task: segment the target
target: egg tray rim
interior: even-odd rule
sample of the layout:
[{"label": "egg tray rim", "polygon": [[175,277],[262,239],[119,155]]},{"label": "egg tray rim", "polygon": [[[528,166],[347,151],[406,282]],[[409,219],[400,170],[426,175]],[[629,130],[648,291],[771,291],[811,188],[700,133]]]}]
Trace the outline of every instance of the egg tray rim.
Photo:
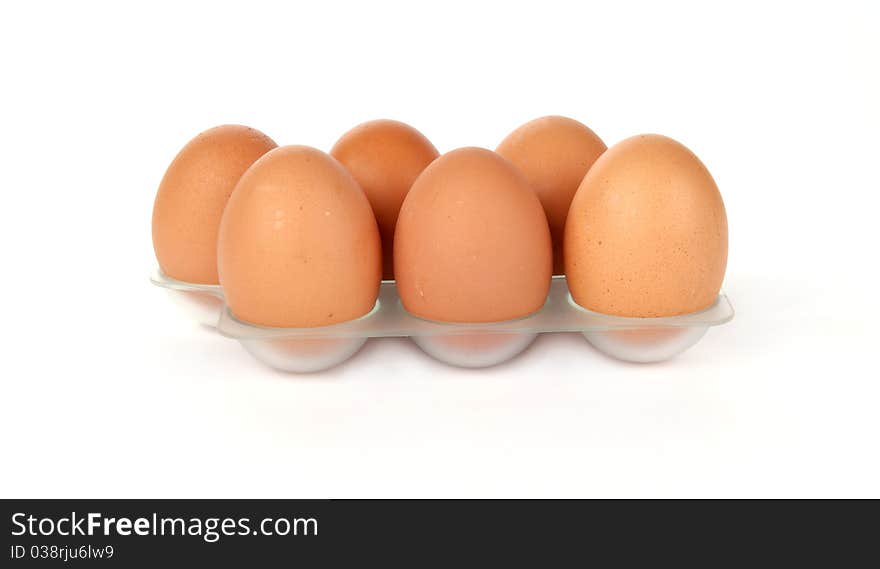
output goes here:
[{"label": "egg tray rim", "polygon": [[[370,312],[356,319],[321,327],[303,328],[278,328],[251,324],[237,319],[224,300],[216,326],[219,334],[236,340],[313,339],[434,336],[480,334],[527,334],[565,332],[584,333],[630,330],[652,330],[674,328],[706,328],[725,324],[733,319],[735,311],[726,294],[721,291],[712,306],[697,312],[674,316],[650,318],[616,316],[593,312],[576,304],[569,293],[564,274],[552,277],[547,300],[541,309],[529,315],[511,320],[487,323],[455,323],[426,320],[407,312],[403,307],[397,294],[395,282],[386,280],[381,282],[379,297]],[[160,269],[155,269],[150,279],[153,284],[163,288],[187,292],[204,292],[223,300],[221,285],[204,285],[179,281],[165,276]]]}]

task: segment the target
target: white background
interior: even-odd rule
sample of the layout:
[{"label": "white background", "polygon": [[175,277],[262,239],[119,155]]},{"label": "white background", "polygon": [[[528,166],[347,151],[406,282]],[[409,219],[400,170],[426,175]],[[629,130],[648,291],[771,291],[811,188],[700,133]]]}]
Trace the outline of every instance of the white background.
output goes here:
[{"label": "white background", "polygon": [[[185,4],[5,3],[0,14],[0,165],[3,330],[0,493],[6,497],[670,496],[880,496],[880,376],[877,363],[878,156],[880,44],[870,3],[734,3],[723,9],[701,3],[418,2]],[[282,144],[303,143],[327,150],[341,133],[364,120],[388,116],[415,125],[443,151],[470,144],[493,148],[516,125],[545,114],[564,114],[585,122],[610,144],[641,131],[676,137],[702,157],[722,189],[730,224],[730,257],[725,288],[738,312],[734,322],[713,330],[692,351],[661,365],[639,366],[608,360],[575,334],[547,335],[514,362],[488,370],[464,371],[433,362],[407,340],[372,340],[356,358],[331,372],[305,377],[287,376],[262,367],[233,342],[194,326],[146,279],[155,265],[149,234],[153,197],[166,166],[186,140],[210,126],[233,122],[256,126]]]}]

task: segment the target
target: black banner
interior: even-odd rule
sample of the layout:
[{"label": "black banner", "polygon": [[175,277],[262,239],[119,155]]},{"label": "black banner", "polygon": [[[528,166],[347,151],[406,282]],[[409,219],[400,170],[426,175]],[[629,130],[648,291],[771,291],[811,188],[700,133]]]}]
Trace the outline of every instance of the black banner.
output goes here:
[{"label": "black banner", "polygon": [[876,559],[877,511],[876,502],[746,502],[546,501],[476,501],[138,500],[1,500],[4,521],[2,567],[52,566],[143,567],[186,564],[257,567],[301,565],[307,567],[376,564],[416,567],[440,562],[454,566],[482,563],[492,568],[504,559],[541,567],[599,564],[641,564],[647,560],[695,564],[706,567],[735,562],[741,566],[772,562],[786,564],[802,556],[834,566],[849,566],[848,561]]}]

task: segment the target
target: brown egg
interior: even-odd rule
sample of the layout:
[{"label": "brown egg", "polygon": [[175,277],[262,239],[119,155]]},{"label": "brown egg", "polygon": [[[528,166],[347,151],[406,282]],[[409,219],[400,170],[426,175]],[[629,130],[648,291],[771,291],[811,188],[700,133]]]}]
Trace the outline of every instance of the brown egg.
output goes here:
[{"label": "brown egg", "polygon": [[548,116],[533,120],[517,128],[502,141],[496,151],[511,162],[523,172],[537,194],[547,216],[553,242],[554,256],[554,274],[564,274],[563,254],[564,228],[570,205],[580,183],[594,162],[606,149],[606,145],[590,128],[572,119],[560,116]]},{"label": "brown egg", "polygon": [[173,160],[160,183],[153,209],[152,232],[155,253],[161,269],[165,275],[181,281],[204,284],[217,284],[217,235],[222,214],[231,193],[242,175],[258,158],[277,146],[268,136],[252,128],[236,125],[226,125],[213,128],[200,134],[188,143]]},{"label": "brown egg", "polygon": [[435,147],[417,130],[403,123],[390,120],[375,120],[357,126],[343,135],[332,148],[331,155],[341,162],[354,176],[367,196],[376,217],[383,245],[383,279],[393,279],[393,236],[400,208],[407,193],[417,177],[439,154]]},{"label": "brown egg", "polygon": [[218,259],[220,279],[228,305],[237,318],[253,324],[277,327],[316,327],[358,318],[371,310],[376,302],[381,278],[381,248],[378,229],[367,199],[350,173],[337,161],[321,151],[305,146],[286,146],[275,149],[261,158],[244,174],[229,201],[221,223],[218,245]]},{"label": "brown egg", "polygon": [[624,140],[607,150],[596,162],[583,180],[571,205],[565,232],[565,265],[568,284],[573,298],[581,306],[600,313],[637,317],[660,317],[696,312],[713,304],[720,290],[726,266],[728,242],[726,213],[720,193],[710,173],[695,155],[680,143],[661,135],[641,135]]},{"label": "brown egg", "polygon": [[414,315],[431,320],[454,322],[487,322],[509,320],[527,315],[543,307],[549,288],[552,265],[552,253],[548,225],[539,201],[523,175],[505,159],[493,152],[479,148],[462,148],[443,155],[426,168],[413,185],[402,206],[395,236],[395,262],[398,293],[405,308]]}]

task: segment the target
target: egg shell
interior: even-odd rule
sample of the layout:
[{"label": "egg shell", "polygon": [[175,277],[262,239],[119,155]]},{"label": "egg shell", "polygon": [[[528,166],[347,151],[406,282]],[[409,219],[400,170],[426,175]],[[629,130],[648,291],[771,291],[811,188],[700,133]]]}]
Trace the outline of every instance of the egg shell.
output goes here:
[{"label": "egg shell", "polygon": [[220,280],[229,308],[238,319],[254,324],[277,327],[311,327],[327,325],[358,318],[371,310],[376,302],[381,278],[381,247],[376,222],[366,197],[350,173],[331,156],[308,146],[284,146],[271,151],[255,163],[242,177],[229,201],[221,223],[218,250]]},{"label": "egg shell", "polygon": [[552,258],[549,228],[539,201],[523,175],[505,159],[491,151],[479,148],[462,148],[443,155],[428,166],[415,182],[403,203],[397,225],[394,247],[397,288],[403,305],[410,313],[426,319],[449,322],[492,322],[518,318],[536,311],[544,304],[550,285]]},{"label": "egg shell", "polygon": [[596,160],[607,148],[604,142],[589,128],[576,120],[560,116],[546,116],[527,122],[512,132],[501,142],[496,151],[511,162],[523,172],[540,200],[547,217],[553,242],[554,256],[554,274],[564,273],[563,249],[565,221],[573,198],[583,178]]},{"label": "egg shell", "polygon": [[728,230],[725,207],[715,182],[703,163],[687,148],[674,140],[660,135],[638,135],[614,145],[599,158],[584,178],[572,202],[565,231],[565,266],[568,285],[574,301],[587,309],[606,314],[637,317],[655,317],[679,315],[704,310],[713,304],[720,290],[727,262]]},{"label": "egg shell", "polygon": [[160,184],[154,204],[152,222],[153,245],[160,268],[165,275],[181,281],[202,284],[215,284],[219,283],[217,267],[217,237],[223,211],[235,186],[244,172],[260,157],[277,146],[273,140],[255,129],[238,125],[224,125],[207,130],[194,138],[178,153],[167,170]]},{"label": "egg shell", "polygon": [[331,155],[342,163],[352,174],[358,182],[369,200],[378,224],[383,247],[383,279],[393,279],[393,246],[394,232],[400,208],[407,193],[417,177],[439,154],[437,150],[425,136],[409,125],[395,121],[382,119],[372,121],[356,126],[341,137],[331,150]]}]

